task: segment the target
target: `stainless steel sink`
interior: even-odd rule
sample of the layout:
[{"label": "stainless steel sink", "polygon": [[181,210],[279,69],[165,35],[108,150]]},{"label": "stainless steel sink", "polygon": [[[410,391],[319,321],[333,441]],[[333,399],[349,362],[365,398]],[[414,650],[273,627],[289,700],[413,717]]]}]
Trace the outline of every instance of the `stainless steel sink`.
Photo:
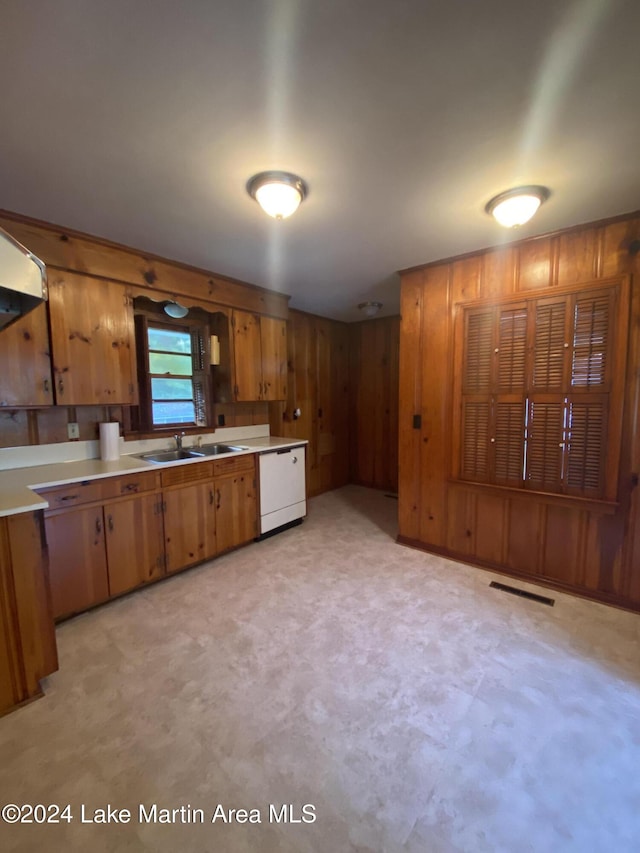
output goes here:
[{"label": "stainless steel sink", "polygon": [[205,456],[209,456],[242,451],[249,449],[247,447],[222,444],[213,444],[211,445],[205,445],[198,448],[197,449],[198,454]]},{"label": "stainless steel sink", "polygon": [[164,463],[201,457],[205,454],[198,450],[192,450],[183,449],[179,450],[174,450],[145,453],[138,457],[146,461],[159,464]]}]

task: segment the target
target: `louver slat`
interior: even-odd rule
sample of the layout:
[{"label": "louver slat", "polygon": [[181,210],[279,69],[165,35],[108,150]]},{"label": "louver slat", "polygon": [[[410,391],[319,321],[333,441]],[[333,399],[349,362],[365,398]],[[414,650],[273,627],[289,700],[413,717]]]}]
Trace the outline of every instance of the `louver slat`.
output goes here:
[{"label": "louver slat", "polygon": [[206,348],[203,335],[200,331],[194,329],[191,334],[192,340],[193,383],[195,420],[196,425],[203,426],[207,424],[206,368]]},{"label": "louver slat", "polygon": [[536,305],[535,330],[535,343],[533,373],[533,387],[537,390],[562,390],[564,369],[566,301],[550,303],[544,303]]},{"label": "louver slat", "polygon": [[560,402],[530,402],[529,415],[527,450],[526,482],[529,487],[540,490],[559,490],[561,486],[563,414],[564,404]]},{"label": "louver slat", "polygon": [[494,312],[490,311],[469,313],[467,319],[464,371],[464,391],[469,392],[486,392],[490,391],[491,373],[491,361],[493,349],[493,332]]},{"label": "louver slat", "polygon": [[568,460],[566,481],[569,489],[598,493],[602,484],[605,447],[605,438],[606,410],[604,402],[570,403],[568,414]]},{"label": "louver slat", "polygon": [[468,401],[464,403],[463,430],[462,476],[467,479],[485,481],[488,477],[488,442],[489,402],[472,402]]},{"label": "louver slat", "polygon": [[498,402],[496,406],[495,425],[495,476],[497,482],[521,485],[523,477],[524,453],[524,416],[525,408],[524,403]]},{"label": "louver slat", "polygon": [[500,392],[507,393],[514,390],[520,392],[525,382],[527,317],[527,310],[525,306],[501,311],[499,321],[498,364],[498,388]]},{"label": "louver slat", "polygon": [[571,383],[573,387],[582,388],[602,387],[605,383],[607,363],[607,351],[609,344],[610,310],[610,299],[608,293],[589,297],[580,297],[576,300],[574,316],[574,328]]}]

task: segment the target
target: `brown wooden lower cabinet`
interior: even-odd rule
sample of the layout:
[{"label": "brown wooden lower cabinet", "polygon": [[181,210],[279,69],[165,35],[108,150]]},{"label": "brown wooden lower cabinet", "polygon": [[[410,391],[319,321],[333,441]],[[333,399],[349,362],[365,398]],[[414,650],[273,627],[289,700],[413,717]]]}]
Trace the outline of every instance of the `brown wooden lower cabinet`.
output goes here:
[{"label": "brown wooden lower cabinet", "polygon": [[44,514],[49,557],[53,614],[56,619],[62,619],[172,573],[212,558],[218,554],[251,541],[257,532],[257,506],[255,460],[252,455],[166,469],[161,475],[149,473],[89,481],[41,491],[51,506]]},{"label": "brown wooden lower cabinet", "polygon": [[45,527],[48,547],[54,618],[58,619],[83,611],[99,603],[159,577],[164,573],[164,551],[161,498],[157,491],[159,478],[155,472],[92,480],[40,491],[50,504],[45,514]]},{"label": "brown wooden lower cabinet", "polygon": [[164,520],[166,567],[167,573],[172,573],[188,566],[215,556],[216,548],[215,488],[213,481],[196,483],[165,491],[163,496],[165,509]]},{"label": "brown wooden lower cabinet", "polygon": [[161,497],[155,493],[104,505],[104,521],[105,525],[109,592],[112,597],[164,576],[164,541]]},{"label": "brown wooden lower cabinet", "polygon": [[45,526],[49,552],[51,587],[54,617],[58,618],[82,611],[108,598],[109,592],[103,513],[102,505],[46,514]]},{"label": "brown wooden lower cabinet", "polygon": [[220,477],[215,482],[216,506],[216,524],[217,552],[219,553],[246,543],[254,538],[257,534],[257,506],[255,472],[250,471],[231,477]]},{"label": "brown wooden lower cabinet", "polygon": [[41,512],[30,512],[0,519],[0,714],[41,694],[40,680],[58,669],[57,654],[42,528]]},{"label": "brown wooden lower cabinet", "polygon": [[[255,471],[255,464],[251,456],[248,462],[233,460],[232,468],[239,462],[244,469],[232,474],[165,490],[163,494],[166,568],[168,574],[211,558],[218,554],[251,541],[256,536],[257,524],[257,505]],[[222,460],[217,465],[225,465]]]}]

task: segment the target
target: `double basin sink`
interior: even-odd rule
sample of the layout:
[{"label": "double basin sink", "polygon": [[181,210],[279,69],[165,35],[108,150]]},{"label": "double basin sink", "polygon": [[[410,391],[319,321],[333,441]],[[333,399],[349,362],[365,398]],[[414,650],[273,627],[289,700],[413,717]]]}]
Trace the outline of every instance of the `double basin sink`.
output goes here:
[{"label": "double basin sink", "polygon": [[212,444],[195,448],[170,450],[166,451],[152,452],[142,454],[138,457],[149,462],[159,464],[183,460],[199,458],[243,451],[248,449],[247,447],[223,444]]}]

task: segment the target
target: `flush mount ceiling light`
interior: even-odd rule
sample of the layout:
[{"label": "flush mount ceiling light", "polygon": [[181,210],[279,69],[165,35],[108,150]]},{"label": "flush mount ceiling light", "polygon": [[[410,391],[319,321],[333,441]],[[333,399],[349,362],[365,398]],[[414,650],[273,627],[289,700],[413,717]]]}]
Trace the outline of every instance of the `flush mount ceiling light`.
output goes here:
[{"label": "flush mount ceiling light", "polygon": [[366,301],[358,305],[359,310],[367,317],[372,317],[377,314],[379,310],[383,307],[383,303],[375,301]]},{"label": "flush mount ceiling light", "polygon": [[169,301],[164,304],[163,309],[167,315],[175,319],[182,319],[188,314],[189,310],[188,308],[174,301]]},{"label": "flush mount ceiling light", "polygon": [[549,198],[550,192],[548,188],[541,186],[521,186],[501,193],[490,200],[484,209],[495,218],[504,227],[513,228],[524,224],[530,220],[544,201]]},{"label": "flush mount ceiling light", "polygon": [[258,174],[251,178],[247,184],[247,190],[250,196],[256,200],[267,214],[277,219],[283,219],[288,217],[296,211],[301,202],[308,193],[308,189],[304,181],[299,177],[291,173],[276,171],[266,171]]}]

